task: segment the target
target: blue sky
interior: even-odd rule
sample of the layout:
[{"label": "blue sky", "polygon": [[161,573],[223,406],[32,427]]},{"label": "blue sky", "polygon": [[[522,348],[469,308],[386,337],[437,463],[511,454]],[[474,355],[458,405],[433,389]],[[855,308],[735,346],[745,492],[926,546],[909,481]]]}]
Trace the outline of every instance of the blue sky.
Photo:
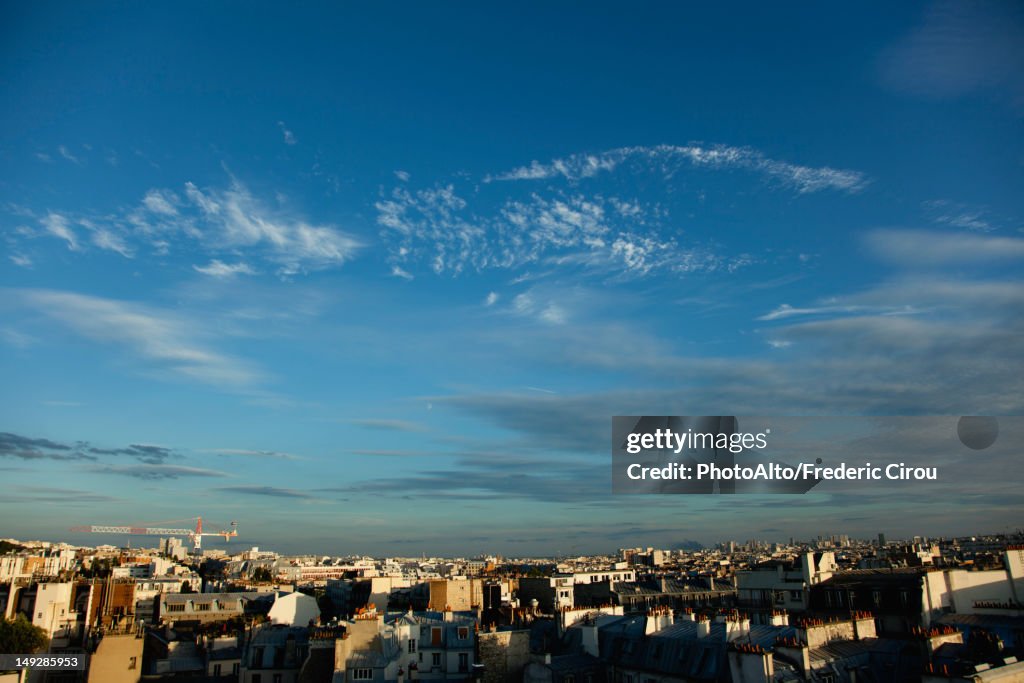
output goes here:
[{"label": "blue sky", "polygon": [[2,534],[99,542],[66,532],[73,524],[162,522],[192,517],[239,522],[241,542],[291,551],[393,554],[497,552],[518,555],[838,533],[969,533],[1019,524],[1019,477],[999,495],[982,495],[982,485],[861,498],[819,492],[800,497],[611,497],[608,419],[614,414],[924,415],[1021,414],[1024,235],[1024,12],[1011,2],[833,6],[508,5],[386,4],[295,8],[201,4],[35,3],[5,7],[0,25],[0,289],[0,457]]}]

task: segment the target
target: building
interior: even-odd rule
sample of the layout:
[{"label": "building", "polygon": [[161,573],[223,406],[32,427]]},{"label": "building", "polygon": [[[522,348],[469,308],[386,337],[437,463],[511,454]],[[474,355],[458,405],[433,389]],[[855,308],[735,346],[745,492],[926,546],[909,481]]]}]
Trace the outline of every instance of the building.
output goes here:
[{"label": "building", "polygon": [[320,617],[320,610],[314,597],[298,592],[284,594],[279,593],[274,595],[274,601],[267,614],[268,619],[274,624],[282,624],[292,626],[304,626],[316,623]]},{"label": "building", "polygon": [[388,683],[406,680],[443,681],[462,681],[471,679],[475,662],[476,622],[474,617],[447,610],[442,612],[392,614],[384,616],[374,612],[366,612],[345,623],[346,635],[335,642],[334,683],[365,681],[375,683]]},{"label": "building", "polygon": [[238,680],[242,683],[297,683],[300,670],[309,653],[309,630],[305,628],[271,624],[264,624],[252,632],[242,654]]},{"label": "building", "polygon": [[[238,593],[162,593],[159,597],[157,618],[162,622],[189,622],[208,623],[235,619],[258,613],[265,613],[277,595],[272,593],[242,592]],[[253,604],[262,600],[266,603],[261,606]]]},{"label": "building", "polygon": [[763,564],[751,570],[736,572],[737,607],[750,612],[759,620],[766,614],[779,609],[798,612],[806,611],[810,605],[809,588],[831,578],[837,567],[833,551],[805,553],[793,561],[775,561]]},{"label": "building", "polygon": [[936,620],[947,614],[983,614],[991,612],[991,605],[1019,606],[1024,595],[1024,547],[1015,546],[1003,551],[1003,568],[976,570],[960,568],[941,569],[924,567],[852,570],[838,573],[812,587],[810,605],[812,611],[819,614],[839,614],[853,610],[874,611],[879,617],[881,630],[886,633],[905,633],[917,628],[928,628]]}]

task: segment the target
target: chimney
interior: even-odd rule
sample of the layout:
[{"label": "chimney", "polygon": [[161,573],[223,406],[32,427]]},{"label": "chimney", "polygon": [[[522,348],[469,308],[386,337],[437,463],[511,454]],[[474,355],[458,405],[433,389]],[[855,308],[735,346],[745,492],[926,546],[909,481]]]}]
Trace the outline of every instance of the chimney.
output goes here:
[{"label": "chimney", "polygon": [[873,613],[868,612],[854,612],[851,616],[854,629],[854,636],[856,640],[876,637],[876,626]]},{"label": "chimney", "polygon": [[701,615],[696,619],[697,629],[697,638],[706,638],[710,633],[710,622],[706,616]]},{"label": "chimney", "polygon": [[581,643],[583,651],[595,657],[600,657],[600,652],[598,632],[598,628],[596,621],[593,623],[586,623],[580,627],[581,635]]},{"label": "chimney", "polygon": [[772,626],[789,626],[789,618],[788,613],[782,610],[773,610],[771,614],[771,620],[770,622]]},{"label": "chimney", "polygon": [[673,624],[672,614],[670,608],[664,607],[655,607],[648,611],[645,622],[645,634],[649,635],[668,627]]},{"label": "chimney", "polygon": [[738,637],[749,637],[751,621],[748,615],[740,614],[737,619]]}]

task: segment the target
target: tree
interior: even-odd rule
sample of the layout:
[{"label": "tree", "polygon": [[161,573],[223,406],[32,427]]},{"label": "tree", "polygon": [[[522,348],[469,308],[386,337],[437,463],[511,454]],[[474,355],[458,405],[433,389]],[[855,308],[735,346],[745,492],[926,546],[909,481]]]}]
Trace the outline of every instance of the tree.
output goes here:
[{"label": "tree", "polygon": [[4,555],[12,553],[18,552],[25,549],[25,547],[5,540],[1,540],[0,543],[0,555]]},{"label": "tree", "polygon": [[261,567],[256,568],[253,572],[252,577],[255,582],[269,582],[273,581],[273,575],[271,571],[268,567]]},{"label": "tree", "polygon": [[48,639],[46,633],[43,629],[31,624],[23,614],[18,614],[16,618],[12,621],[0,618],[0,652],[10,654],[32,654],[41,650],[47,645]]}]

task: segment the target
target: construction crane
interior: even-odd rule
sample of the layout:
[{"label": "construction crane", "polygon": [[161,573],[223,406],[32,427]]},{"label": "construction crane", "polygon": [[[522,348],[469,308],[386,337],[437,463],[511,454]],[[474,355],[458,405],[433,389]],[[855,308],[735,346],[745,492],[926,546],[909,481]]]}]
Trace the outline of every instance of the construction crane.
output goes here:
[{"label": "construction crane", "polygon": [[203,532],[202,517],[197,517],[195,529],[168,528],[133,526],[115,526],[93,525],[72,527],[70,531],[79,532],[139,535],[147,535],[187,537],[192,541],[195,554],[201,550],[201,540],[203,536],[219,536],[228,541],[233,537],[237,537],[237,522],[233,521],[230,523],[231,529],[212,532]]}]

